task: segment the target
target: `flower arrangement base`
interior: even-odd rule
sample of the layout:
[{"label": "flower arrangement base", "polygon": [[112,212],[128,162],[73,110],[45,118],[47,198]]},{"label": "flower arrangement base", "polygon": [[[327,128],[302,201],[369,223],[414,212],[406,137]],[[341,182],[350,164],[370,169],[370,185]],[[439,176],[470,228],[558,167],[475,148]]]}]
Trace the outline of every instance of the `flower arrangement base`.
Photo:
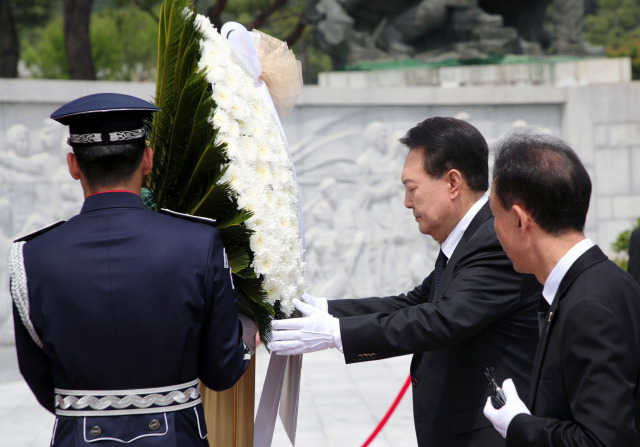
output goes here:
[{"label": "flower arrangement base", "polygon": [[252,357],[249,367],[240,380],[231,388],[221,392],[214,391],[201,384],[202,400],[208,432],[208,442],[211,447],[227,446],[232,447],[253,447],[254,422],[253,418],[254,412],[255,388],[255,356]]}]

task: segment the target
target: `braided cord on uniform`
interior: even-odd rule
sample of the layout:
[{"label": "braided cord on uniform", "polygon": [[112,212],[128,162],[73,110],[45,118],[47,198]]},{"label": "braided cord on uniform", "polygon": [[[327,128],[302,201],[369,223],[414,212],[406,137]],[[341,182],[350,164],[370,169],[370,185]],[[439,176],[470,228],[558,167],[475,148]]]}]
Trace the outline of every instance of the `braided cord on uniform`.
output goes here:
[{"label": "braided cord on uniform", "polygon": [[197,385],[183,391],[175,390],[167,394],[151,394],[142,396],[138,395],[127,395],[122,397],[114,395],[110,395],[102,397],[98,397],[90,395],[80,396],[81,397],[56,395],[56,407],[63,409],[84,409],[88,407],[94,410],[104,410],[109,408],[118,409],[122,409],[131,407],[142,408],[147,408],[153,406],[161,406],[165,407],[172,404],[178,403],[182,404],[200,398],[200,393],[199,386]]},{"label": "braided cord on uniform", "polygon": [[31,337],[38,347],[42,348],[43,344],[32,323],[30,317],[30,304],[27,283],[27,277],[24,264],[23,249],[26,241],[21,241],[13,243],[9,253],[8,266],[11,286],[10,288],[12,297],[17,309],[22,322]]}]

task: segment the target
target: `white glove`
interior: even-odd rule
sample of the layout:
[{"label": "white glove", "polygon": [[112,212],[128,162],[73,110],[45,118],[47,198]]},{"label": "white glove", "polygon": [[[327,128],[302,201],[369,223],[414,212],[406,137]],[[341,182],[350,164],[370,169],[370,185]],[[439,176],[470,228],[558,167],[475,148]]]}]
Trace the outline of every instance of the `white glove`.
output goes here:
[{"label": "white glove", "polygon": [[304,302],[325,312],[328,312],[328,302],[327,298],[321,297],[315,297],[305,292],[302,295]]},{"label": "white glove", "polygon": [[339,320],[326,312],[294,298],[293,302],[295,306],[305,317],[276,320],[272,321],[272,339],[266,348],[279,355],[295,355],[327,349],[334,347],[342,352],[342,345],[340,333]]},{"label": "white glove", "polygon": [[504,406],[499,409],[495,409],[491,402],[491,397],[488,398],[484,408],[484,414],[491,422],[496,430],[501,434],[503,438],[506,438],[507,430],[512,419],[519,414],[531,414],[529,410],[519,397],[512,379],[506,379],[503,383],[502,387],[505,397],[506,402]]}]

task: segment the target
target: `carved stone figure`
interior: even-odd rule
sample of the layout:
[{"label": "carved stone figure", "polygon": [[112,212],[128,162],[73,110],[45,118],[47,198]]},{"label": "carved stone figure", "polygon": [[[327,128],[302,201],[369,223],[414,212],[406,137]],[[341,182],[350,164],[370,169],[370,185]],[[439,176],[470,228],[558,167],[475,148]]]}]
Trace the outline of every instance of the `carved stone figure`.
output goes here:
[{"label": "carved stone figure", "polygon": [[338,234],[339,230],[336,226],[333,217],[337,211],[338,201],[336,194],[336,181],[332,178],[325,178],[318,187],[320,195],[319,201],[314,204],[311,213],[314,219],[314,225],[306,231],[307,282],[310,286],[310,290],[318,296],[345,296],[350,292],[348,287],[349,279],[347,269],[343,266]]},{"label": "carved stone figure", "polygon": [[[582,22],[584,14],[584,0],[536,0],[525,2],[505,0],[313,0],[308,5],[306,14],[309,22],[313,24],[314,37],[319,46],[331,55],[335,68],[340,69],[346,64],[366,60],[376,60],[410,56],[420,59],[436,59],[453,58],[464,59],[511,54],[541,54],[543,48],[549,48],[552,42],[555,53],[588,55],[602,53],[601,49],[591,47],[585,43],[582,34]],[[545,12],[550,3],[555,32],[553,36],[544,28]]]},{"label": "carved stone figure", "polygon": [[[542,0],[522,2],[515,2],[511,0],[479,0],[481,7],[490,13],[502,15],[505,25],[516,27],[522,43],[536,43],[555,54],[588,56],[593,55],[604,55],[604,49],[600,47],[593,47],[585,42],[583,34],[583,21],[585,13],[585,0]],[[553,32],[544,26],[547,20],[552,23]],[[550,17],[545,17],[548,11]]]},{"label": "carved stone figure", "polygon": [[14,124],[7,129],[5,150],[0,152],[0,179],[6,186],[6,196],[13,204],[14,229],[19,229],[31,212],[36,200],[35,185],[35,179],[42,178],[43,168],[39,163],[32,161],[30,135],[28,127],[22,124]]},{"label": "carved stone figure", "polygon": [[30,151],[29,130],[24,124],[14,124],[6,131],[6,150],[0,153],[0,178],[7,183],[11,183],[31,180],[32,176],[37,174],[30,165],[29,160]]},{"label": "carved stone figure", "polygon": [[[60,124],[51,119],[47,118],[42,123],[37,135],[37,144],[32,147],[29,163],[39,172],[39,178],[35,185],[35,202],[33,212],[27,221],[30,227],[25,228],[25,233],[32,228],[36,229],[49,224],[53,219],[53,211],[52,204],[58,188],[53,179],[54,174],[62,167],[67,170],[66,161],[60,154],[60,148],[62,144],[68,147],[64,141]],[[40,215],[35,217],[34,213]]]},{"label": "carved stone figure", "polygon": [[398,193],[399,184],[396,174],[389,172],[390,162],[388,155],[392,147],[389,137],[389,130],[383,122],[373,121],[366,126],[364,133],[364,150],[356,161],[356,170],[358,182],[358,191],[356,195],[356,203],[359,209],[359,216],[368,224],[363,228],[365,245],[364,254],[368,262],[368,270],[374,290],[385,290],[385,278],[381,273],[388,264],[386,257],[388,253],[385,249],[393,236],[393,229],[391,224],[389,204],[393,195]]}]

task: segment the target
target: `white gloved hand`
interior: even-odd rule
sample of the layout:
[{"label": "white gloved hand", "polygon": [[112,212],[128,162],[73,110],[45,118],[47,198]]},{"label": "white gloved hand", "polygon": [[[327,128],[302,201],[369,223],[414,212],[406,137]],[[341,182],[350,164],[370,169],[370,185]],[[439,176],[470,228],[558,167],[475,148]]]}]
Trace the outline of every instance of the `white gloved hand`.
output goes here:
[{"label": "white gloved hand", "polygon": [[340,334],[339,320],[326,312],[294,298],[293,302],[295,306],[305,317],[276,320],[272,321],[272,339],[266,348],[279,355],[295,355],[327,349],[334,347],[342,351],[342,344]]},{"label": "white gloved hand", "polygon": [[523,413],[531,415],[529,410],[519,397],[512,379],[506,379],[503,383],[502,388],[506,401],[505,405],[499,409],[495,409],[491,402],[491,397],[488,398],[484,408],[484,414],[491,422],[496,430],[506,439],[507,430],[510,423],[515,416]]},{"label": "white gloved hand", "polygon": [[305,292],[302,295],[304,302],[325,312],[328,312],[328,302],[327,298],[323,297],[315,297]]}]

